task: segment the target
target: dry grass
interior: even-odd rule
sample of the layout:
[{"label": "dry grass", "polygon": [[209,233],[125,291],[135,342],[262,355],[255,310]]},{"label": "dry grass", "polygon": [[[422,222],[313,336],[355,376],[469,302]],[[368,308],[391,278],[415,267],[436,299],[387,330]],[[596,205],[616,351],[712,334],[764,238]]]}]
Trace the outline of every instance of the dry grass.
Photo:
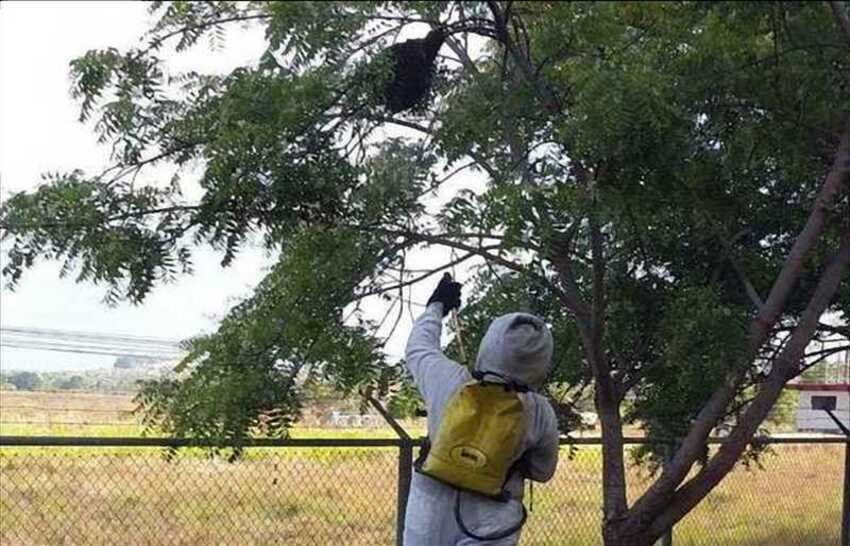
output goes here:
[{"label": "dry grass", "polygon": [[125,426],[137,425],[138,420],[132,413],[135,406],[132,401],[132,394],[107,394],[65,391],[8,391],[0,390],[0,427],[22,424],[27,426],[44,427],[79,425],[81,427],[89,425],[107,426],[118,424]]},{"label": "dry grass", "polygon": [[[0,450],[0,543],[7,545],[64,544],[159,544],[261,544],[275,542],[290,544],[391,544],[394,534],[396,455],[395,449],[254,449],[244,461],[232,464],[193,456],[167,463],[161,450],[113,450],[91,449],[75,455],[43,449]],[[785,545],[834,546],[839,533],[841,450],[838,446],[781,447],[765,461],[765,471],[737,470],[676,529],[676,544],[766,546]],[[586,448],[572,461],[564,460],[553,482],[535,488],[533,509],[522,544],[583,546],[599,544],[600,489],[599,450]],[[634,468],[629,475],[636,490],[647,485]]]},{"label": "dry grass", "polygon": [[[231,464],[202,457],[197,452],[168,463],[161,449],[51,448],[0,448],[0,545],[80,544],[350,544],[390,544],[394,541],[397,453],[393,448],[298,448],[249,450],[246,460]],[[763,459],[765,470],[736,469],[697,509],[676,527],[675,545],[808,546],[833,546],[838,543],[843,448],[837,445],[781,445]],[[553,481],[534,488],[534,508],[523,536],[523,545],[599,545],[601,493],[600,455],[597,447],[582,448],[573,460],[563,460]],[[133,424],[122,432],[109,427],[34,427],[2,425],[0,434],[68,434],[137,435]],[[295,437],[393,437],[389,430],[295,429]],[[651,482],[633,467],[629,470],[630,496],[635,496]],[[81,403],[81,395],[64,396],[62,400],[43,398],[42,405]],[[100,407],[117,401],[98,395]],[[5,392],[1,404],[10,402]]]},{"label": "dry grass", "polygon": [[13,456],[0,456],[0,543],[4,545],[69,544],[318,544],[382,544],[390,542],[393,524],[394,453],[363,450],[338,457],[326,449],[323,457],[280,454],[253,458],[233,464],[193,457],[168,463],[157,450],[135,450],[135,454],[93,452],[83,456],[27,455],[19,451]]},{"label": "dry grass", "polygon": [[[105,394],[85,392],[55,391],[0,391],[0,434],[7,435],[133,437],[141,435],[143,431],[139,418],[132,413],[135,406],[132,394]],[[292,430],[293,437],[373,437],[396,438],[396,434],[388,426],[376,428],[356,429],[325,428],[299,425]],[[406,429],[414,436],[425,434],[424,420],[419,419],[404,423]],[[328,408],[318,405],[305,410],[311,415],[307,422],[314,425],[318,423],[317,413],[327,413]]]},{"label": "dry grass", "polygon": [[32,406],[38,406],[42,409],[54,409],[79,408],[84,411],[130,411],[134,406],[132,401],[133,395],[128,393],[118,394],[112,394],[77,391],[30,391],[0,390],[0,405],[5,407],[21,405]]},{"label": "dry grass", "polygon": [[[738,467],[690,514],[676,526],[674,544],[690,546],[714,545],[769,546],[834,546],[839,540],[841,509],[841,480],[843,460],[843,448],[837,445],[813,445],[807,446],[781,445],[773,448],[773,453],[763,459],[764,470]],[[574,461],[562,461],[555,479],[539,490],[544,492],[535,496],[534,524],[530,527],[535,538],[529,544],[549,544],[592,545],[601,544],[598,534],[600,520],[601,490],[600,456],[598,448],[581,450]],[[629,472],[630,497],[634,498],[651,483],[651,479],[633,466]],[[539,539],[534,529],[539,522],[546,529],[552,520],[570,539]]]}]

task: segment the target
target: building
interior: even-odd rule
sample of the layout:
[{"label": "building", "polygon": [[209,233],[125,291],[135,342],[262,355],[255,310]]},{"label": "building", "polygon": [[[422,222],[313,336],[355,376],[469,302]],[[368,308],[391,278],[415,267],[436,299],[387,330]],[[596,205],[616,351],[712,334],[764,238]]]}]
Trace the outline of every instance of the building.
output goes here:
[{"label": "building", "polygon": [[833,408],[832,413],[850,429],[850,384],[812,384],[798,383],[788,385],[789,388],[800,391],[800,396],[796,414],[796,427],[799,432],[828,432],[841,433],[839,427],[823,409],[813,409],[820,407],[828,407]]},{"label": "building", "polygon": [[841,433],[839,427],[823,408],[828,408],[846,427],[850,428],[850,351],[844,351],[837,358],[825,363],[824,369],[819,371],[818,375],[806,377],[805,375],[789,384],[788,388],[799,391],[800,395],[796,415],[796,427],[799,432],[818,432]]}]

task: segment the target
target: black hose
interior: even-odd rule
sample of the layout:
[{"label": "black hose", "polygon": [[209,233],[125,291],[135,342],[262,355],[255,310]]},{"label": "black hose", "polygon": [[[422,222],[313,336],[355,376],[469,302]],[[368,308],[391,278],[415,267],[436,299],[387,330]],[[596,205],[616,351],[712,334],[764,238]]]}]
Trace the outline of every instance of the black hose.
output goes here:
[{"label": "black hose", "polygon": [[478,535],[469,530],[464,523],[461,516],[460,501],[461,492],[459,489],[456,494],[456,499],[454,513],[457,524],[463,533],[469,537],[484,542],[498,540],[509,537],[521,529],[527,520],[527,512],[524,505],[520,503],[522,510],[522,515],[520,521],[516,524],[506,529],[485,535]]}]

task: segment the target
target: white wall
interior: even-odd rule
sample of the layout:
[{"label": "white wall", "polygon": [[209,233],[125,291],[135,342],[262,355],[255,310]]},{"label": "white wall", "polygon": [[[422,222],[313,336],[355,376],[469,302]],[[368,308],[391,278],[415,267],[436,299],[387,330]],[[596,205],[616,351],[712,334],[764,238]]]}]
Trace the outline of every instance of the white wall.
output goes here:
[{"label": "white wall", "polygon": [[812,396],[836,396],[836,410],[832,412],[847,426],[850,427],[850,393],[837,391],[801,391],[797,411],[797,429],[803,431],[837,431],[838,427],[825,411],[821,410],[812,410]]}]

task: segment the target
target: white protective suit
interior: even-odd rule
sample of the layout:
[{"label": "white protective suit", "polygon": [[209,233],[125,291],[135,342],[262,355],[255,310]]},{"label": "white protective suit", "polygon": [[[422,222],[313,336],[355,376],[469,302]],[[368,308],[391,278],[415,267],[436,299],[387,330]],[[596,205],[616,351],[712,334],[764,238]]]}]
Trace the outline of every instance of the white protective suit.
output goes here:
[{"label": "white protective suit", "polygon": [[[509,379],[536,389],[542,385],[551,366],[552,336],[542,319],[523,313],[512,313],[495,319],[482,340],[475,366],[477,370],[498,372]],[[441,351],[442,303],[437,302],[429,305],[414,324],[406,349],[406,363],[427,406],[429,438],[435,438],[446,405],[459,388],[473,379],[468,369],[447,358]],[[404,533],[404,546],[434,546],[475,545],[508,546],[517,544],[520,532],[500,540],[482,542],[469,537],[458,528],[454,513],[457,490],[420,473],[414,471],[407,508]],[[522,451],[531,450],[527,456],[529,477],[537,482],[549,481],[557,467],[559,436],[555,414],[549,402],[536,392],[519,393],[527,420],[526,433]],[[521,519],[524,480],[517,472],[509,477],[506,487],[513,499],[506,503],[495,501],[467,492],[461,493],[461,513],[464,524],[475,535],[486,536],[509,528]],[[487,375],[488,382],[498,379]]]}]

